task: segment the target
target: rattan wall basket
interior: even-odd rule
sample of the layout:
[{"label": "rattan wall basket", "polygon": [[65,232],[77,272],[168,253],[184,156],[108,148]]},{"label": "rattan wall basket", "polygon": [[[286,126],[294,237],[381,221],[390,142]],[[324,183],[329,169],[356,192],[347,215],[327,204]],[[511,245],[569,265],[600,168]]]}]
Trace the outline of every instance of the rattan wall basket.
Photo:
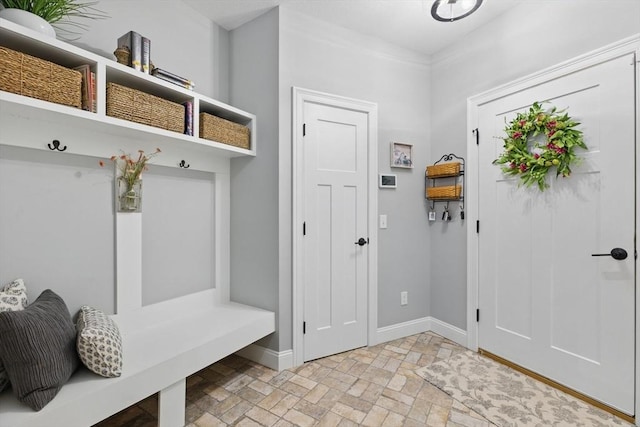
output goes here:
[{"label": "rattan wall basket", "polygon": [[199,136],[202,138],[215,141],[234,146],[246,149],[250,149],[250,132],[249,128],[240,124],[206,113],[200,113],[199,120]]},{"label": "rattan wall basket", "polygon": [[106,112],[108,116],[114,117],[134,122],[148,125],[180,133],[184,133],[184,117],[185,113],[184,106],[156,96],[110,82],[107,83]]},{"label": "rattan wall basket", "polygon": [[429,199],[456,199],[460,198],[462,186],[458,184],[457,185],[430,187],[426,188],[426,197]]},{"label": "rattan wall basket", "polygon": [[426,176],[430,178],[435,178],[456,176],[460,175],[460,170],[461,162],[452,162],[448,163],[443,163],[426,167]]},{"label": "rattan wall basket", "polygon": [[81,108],[81,96],[82,74],[79,72],[48,61],[44,60],[0,46],[0,90],[73,107]]}]

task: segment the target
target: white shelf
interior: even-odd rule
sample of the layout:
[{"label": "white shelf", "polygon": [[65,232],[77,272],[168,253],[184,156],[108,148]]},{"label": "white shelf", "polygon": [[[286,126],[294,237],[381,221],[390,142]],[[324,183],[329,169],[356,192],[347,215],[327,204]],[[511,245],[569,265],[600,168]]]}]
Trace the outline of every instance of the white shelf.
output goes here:
[{"label": "white shelf", "polygon": [[[175,166],[179,163],[178,157],[185,159],[196,170],[210,170],[205,161],[195,161],[202,155],[204,159],[212,157],[229,158],[244,156],[256,156],[256,116],[229,105],[161,80],[72,45],[22,27],[0,18],[0,45],[18,51],[70,68],[89,63],[96,74],[98,99],[97,112],[95,113],[11,93],[0,91],[0,112],[7,118],[2,121],[4,137],[0,134],[0,144],[22,146],[39,149],[47,149],[48,140],[33,142],[33,138],[11,138],[7,136],[24,133],[24,126],[32,122],[47,123],[53,129],[59,128],[80,129],[86,134],[94,133],[117,136],[121,145],[127,139],[131,141],[131,146],[118,147],[123,150],[145,149],[149,146],[156,146],[169,153],[175,158],[160,160],[160,164]],[[178,103],[192,101],[194,105],[194,137],[112,117],[106,115],[106,86],[109,81]],[[198,116],[199,112],[206,112],[249,127],[251,135],[251,150],[244,149],[198,137]],[[114,154],[114,146],[104,146],[76,140],[70,149],[70,153],[104,157]],[[132,146],[137,143],[143,146]]]}]

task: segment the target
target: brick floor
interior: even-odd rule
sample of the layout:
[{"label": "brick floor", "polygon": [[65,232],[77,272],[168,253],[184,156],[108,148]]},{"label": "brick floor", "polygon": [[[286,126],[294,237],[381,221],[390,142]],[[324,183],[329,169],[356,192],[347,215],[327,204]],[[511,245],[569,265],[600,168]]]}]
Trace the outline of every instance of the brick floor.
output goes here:
[{"label": "brick floor", "polygon": [[[362,348],[306,363],[300,367],[278,372],[234,355],[228,357],[187,378],[187,394],[186,421],[188,427],[234,426],[263,426],[274,427],[297,426],[369,426],[490,427],[490,423],[415,374],[415,369],[462,352],[463,348],[433,333],[424,333],[375,346]],[[157,425],[157,396],[154,395],[96,425],[96,427],[151,427]]]}]

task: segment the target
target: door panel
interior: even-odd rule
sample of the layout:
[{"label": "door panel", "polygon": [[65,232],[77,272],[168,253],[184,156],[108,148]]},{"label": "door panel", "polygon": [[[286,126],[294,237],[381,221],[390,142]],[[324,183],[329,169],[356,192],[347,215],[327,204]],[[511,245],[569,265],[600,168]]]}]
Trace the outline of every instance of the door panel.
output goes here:
[{"label": "door panel", "polygon": [[[479,302],[481,313],[479,328],[480,347],[629,414],[634,413],[634,327],[635,223],[634,78],[633,55],[627,55],[498,99],[478,107],[479,129],[483,137],[479,147],[479,215],[483,226],[479,239]],[[582,160],[568,179],[548,177],[550,188],[541,193],[537,188],[520,187],[517,179],[505,177],[492,161],[500,155],[505,123],[513,119],[518,111],[524,111],[535,101],[548,100],[559,109],[569,108],[568,114],[580,122],[589,151],[578,150]],[[591,257],[595,253],[607,253],[614,247],[625,247],[630,257],[621,261],[608,257]]]},{"label": "door panel", "polygon": [[306,133],[304,140],[304,215],[306,226],[306,235],[304,239],[304,316],[306,327],[304,338],[304,360],[310,360],[366,345],[367,319],[367,247],[354,244],[359,238],[368,236],[367,215],[368,153],[367,114],[327,105],[305,103],[304,114]]}]

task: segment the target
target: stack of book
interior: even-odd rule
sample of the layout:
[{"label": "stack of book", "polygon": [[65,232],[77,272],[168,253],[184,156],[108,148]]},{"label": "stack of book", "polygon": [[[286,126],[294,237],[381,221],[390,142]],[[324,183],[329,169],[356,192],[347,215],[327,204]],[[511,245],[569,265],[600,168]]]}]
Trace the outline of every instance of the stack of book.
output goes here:
[{"label": "stack of book", "polygon": [[81,109],[93,112],[97,112],[97,102],[96,79],[95,71],[93,72],[90,65],[86,64],[73,68],[82,74],[81,101]]},{"label": "stack of book", "polygon": [[150,50],[151,40],[134,31],[130,31],[117,39],[118,49],[123,48],[129,50],[130,54],[128,63],[127,65],[139,71],[150,74],[151,68]]},{"label": "stack of book", "polygon": [[169,82],[185,88],[191,90],[193,90],[196,84],[192,81],[183,77],[178,76],[165,70],[157,68],[153,68],[151,74],[156,77]]},{"label": "stack of book", "polygon": [[120,62],[120,51],[125,51],[125,56],[128,50],[129,56],[126,65],[145,73],[154,75],[156,77],[187,89],[193,90],[195,86],[194,82],[181,76],[176,75],[165,70],[153,67],[150,57],[151,43],[150,39],[142,36],[138,33],[134,31],[130,31],[118,38],[117,42],[118,46],[115,52]]},{"label": "stack of book", "polygon": [[185,123],[184,134],[192,136],[194,135],[193,130],[193,102],[187,101],[182,104],[185,108],[185,112],[184,121]]}]

